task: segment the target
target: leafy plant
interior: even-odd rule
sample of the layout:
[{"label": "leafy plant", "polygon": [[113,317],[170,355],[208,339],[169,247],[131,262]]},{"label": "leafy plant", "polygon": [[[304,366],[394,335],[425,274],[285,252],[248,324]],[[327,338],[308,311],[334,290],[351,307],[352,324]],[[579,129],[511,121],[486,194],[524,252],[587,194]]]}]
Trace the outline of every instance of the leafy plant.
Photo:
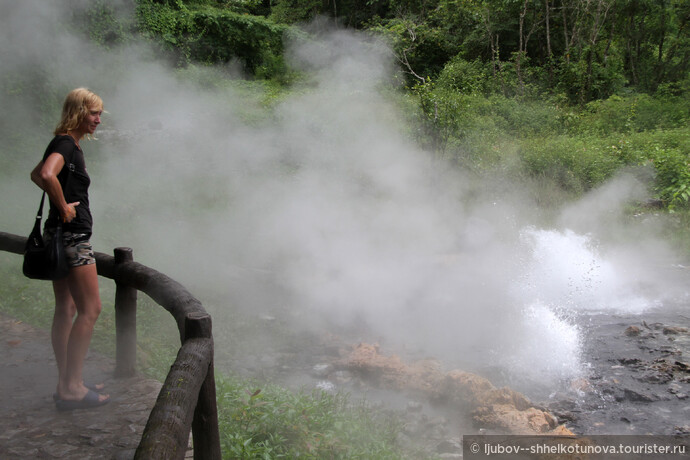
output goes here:
[{"label": "leafy plant", "polygon": [[669,149],[656,147],[651,156],[651,160],[657,173],[656,184],[656,188],[659,198],[665,202],[670,211],[675,211],[676,208],[683,207],[687,207],[690,201],[690,158],[685,154],[676,149]]},{"label": "leafy plant", "polygon": [[310,393],[290,391],[274,385],[246,382],[227,376],[218,379],[219,418],[221,427],[223,451],[230,453],[230,458],[358,458],[395,459],[407,458],[405,454],[395,447],[395,438],[400,425],[394,417],[382,415],[363,404],[352,404],[347,395],[328,393],[317,389]]}]

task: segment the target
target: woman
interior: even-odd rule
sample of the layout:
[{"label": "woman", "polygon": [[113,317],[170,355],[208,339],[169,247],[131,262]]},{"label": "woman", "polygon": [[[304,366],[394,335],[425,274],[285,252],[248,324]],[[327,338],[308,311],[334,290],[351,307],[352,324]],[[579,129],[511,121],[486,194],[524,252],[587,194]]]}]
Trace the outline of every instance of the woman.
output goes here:
[{"label": "woman", "polygon": [[108,395],[98,394],[104,385],[85,385],[82,376],[84,362],[91,339],[95,323],[101,311],[96,265],[92,247],[89,241],[92,229],[92,219],[89,207],[88,190],[90,179],[86,171],[83,153],[78,143],[85,137],[91,137],[100,123],[103,106],[102,98],[85,88],[76,88],[68,94],[63,106],[61,119],[54,132],[55,136],[48,146],[41,160],[31,173],[31,179],[50,197],[50,211],[45,224],[45,237],[49,239],[53,235],[59,218],[63,222],[64,244],[70,269],[67,278],[52,282],[56,302],[51,334],[53,348],[58,368],[57,392],[54,396],[56,407],[61,410],[97,407],[110,401]]}]

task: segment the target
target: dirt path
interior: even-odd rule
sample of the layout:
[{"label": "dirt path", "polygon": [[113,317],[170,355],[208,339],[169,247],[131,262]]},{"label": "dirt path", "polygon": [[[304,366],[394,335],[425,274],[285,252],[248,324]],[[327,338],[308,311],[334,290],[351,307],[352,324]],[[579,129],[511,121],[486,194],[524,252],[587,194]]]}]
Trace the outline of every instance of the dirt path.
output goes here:
[{"label": "dirt path", "polygon": [[111,402],[99,408],[69,412],[57,412],[52,396],[55,389],[57,372],[48,333],[31,327],[8,317],[0,316],[0,332],[2,339],[0,346],[0,458],[4,460],[32,458],[80,460],[95,459],[131,459],[139,442],[147,419],[161,387],[159,382],[139,376],[126,379],[113,378],[114,360],[91,352],[87,358],[84,379],[93,382],[102,382],[106,384],[106,392],[111,395]]}]

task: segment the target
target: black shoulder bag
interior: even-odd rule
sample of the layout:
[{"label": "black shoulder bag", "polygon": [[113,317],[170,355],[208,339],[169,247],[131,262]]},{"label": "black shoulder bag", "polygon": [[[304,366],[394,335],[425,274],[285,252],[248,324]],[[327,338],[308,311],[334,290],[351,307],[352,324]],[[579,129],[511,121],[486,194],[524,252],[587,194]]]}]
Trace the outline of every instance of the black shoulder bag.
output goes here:
[{"label": "black shoulder bag", "polygon": [[[25,276],[32,279],[49,280],[58,280],[68,276],[69,268],[63,244],[63,231],[62,224],[59,218],[55,233],[47,245],[45,243],[41,233],[41,227],[42,215],[46,193],[44,191],[40,204],[33,229],[30,234],[27,240],[24,253],[23,272]],[[68,175],[65,188],[69,179],[69,165],[68,168]]]}]

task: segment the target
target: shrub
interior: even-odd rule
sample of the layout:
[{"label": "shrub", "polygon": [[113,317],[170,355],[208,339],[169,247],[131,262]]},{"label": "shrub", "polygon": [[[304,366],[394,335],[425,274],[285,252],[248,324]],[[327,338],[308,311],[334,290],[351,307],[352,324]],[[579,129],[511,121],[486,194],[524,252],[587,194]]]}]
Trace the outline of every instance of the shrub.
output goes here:
[{"label": "shrub", "polygon": [[606,134],[614,132],[619,133],[639,132],[680,127],[686,125],[690,115],[690,105],[685,98],[654,98],[645,94],[637,94],[630,96],[622,96],[614,95],[604,100],[598,100],[588,103],[580,114],[579,118],[576,123],[571,125],[571,129],[576,132],[585,132]]},{"label": "shrub", "polygon": [[656,190],[659,198],[665,202],[671,211],[678,207],[687,207],[690,200],[690,159],[687,152],[683,152],[679,149],[673,148],[661,148],[657,146],[650,152],[650,158],[655,168],[657,174],[656,181]]},{"label": "shrub", "polygon": [[490,72],[486,64],[478,60],[470,62],[465,60],[461,56],[457,56],[447,63],[437,79],[438,86],[450,89],[468,95],[488,94],[489,90]]},{"label": "shrub", "polygon": [[590,137],[574,137],[561,135],[547,138],[537,138],[526,140],[521,143],[520,154],[524,173],[533,177],[547,176],[552,178],[566,191],[577,193],[581,193],[599,185],[612,176],[623,163],[616,151],[608,146],[608,139],[601,139]]}]

